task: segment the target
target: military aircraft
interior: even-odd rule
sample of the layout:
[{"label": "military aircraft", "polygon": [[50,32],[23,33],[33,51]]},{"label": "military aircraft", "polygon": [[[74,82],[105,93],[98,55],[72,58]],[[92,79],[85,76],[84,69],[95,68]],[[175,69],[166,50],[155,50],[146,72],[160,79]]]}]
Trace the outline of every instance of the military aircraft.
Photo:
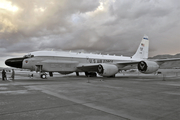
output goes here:
[{"label": "military aircraft", "polygon": [[67,52],[61,51],[62,52],[56,51],[38,51],[29,53],[23,57],[7,59],[5,62],[6,65],[11,67],[27,69],[34,71],[40,72],[40,77],[44,79],[46,76],[45,72],[49,72],[49,76],[53,76],[53,72],[58,72],[62,74],[69,74],[75,72],[77,76],[79,76],[79,72],[85,72],[86,77],[87,76],[96,76],[98,72],[99,76],[108,77],[115,77],[115,76],[119,71],[124,70],[130,69],[134,66],[137,66],[137,69],[142,73],[147,74],[155,72],[158,70],[160,65],[167,61],[175,61],[180,60],[180,58],[163,59],[153,60],[148,59],[149,43],[148,36],[144,36],[136,52],[133,56],[129,57],[121,56],[110,55],[94,54]]}]

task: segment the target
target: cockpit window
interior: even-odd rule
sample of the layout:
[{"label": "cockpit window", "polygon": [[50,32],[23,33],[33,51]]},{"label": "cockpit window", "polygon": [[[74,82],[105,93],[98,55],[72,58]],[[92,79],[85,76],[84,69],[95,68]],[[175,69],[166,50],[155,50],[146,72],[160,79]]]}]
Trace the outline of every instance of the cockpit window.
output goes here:
[{"label": "cockpit window", "polygon": [[34,57],[34,55],[28,54],[26,55],[24,55],[23,58],[29,58]]}]

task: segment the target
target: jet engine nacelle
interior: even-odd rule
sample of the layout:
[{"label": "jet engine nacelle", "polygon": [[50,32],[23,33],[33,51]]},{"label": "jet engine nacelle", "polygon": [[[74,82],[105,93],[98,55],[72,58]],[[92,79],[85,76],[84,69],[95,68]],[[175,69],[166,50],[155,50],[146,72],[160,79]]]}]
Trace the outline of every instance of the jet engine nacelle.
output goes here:
[{"label": "jet engine nacelle", "polygon": [[100,64],[97,69],[97,73],[100,75],[105,77],[109,77],[115,75],[117,72],[118,74],[118,67],[116,65],[108,64]]},{"label": "jet engine nacelle", "polygon": [[141,73],[148,74],[152,73],[158,70],[159,69],[159,65],[155,62],[151,61],[142,61],[138,63],[138,69]]}]

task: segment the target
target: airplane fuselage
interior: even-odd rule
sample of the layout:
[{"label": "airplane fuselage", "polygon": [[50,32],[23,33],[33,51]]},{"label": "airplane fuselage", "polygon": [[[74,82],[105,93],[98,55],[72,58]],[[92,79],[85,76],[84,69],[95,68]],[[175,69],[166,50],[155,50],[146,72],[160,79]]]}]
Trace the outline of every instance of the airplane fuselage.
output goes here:
[{"label": "airplane fuselage", "polygon": [[26,69],[35,70],[35,71],[39,69],[39,66],[42,66],[42,71],[47,72],[45,71],[52,72],[80,72],[83,70],[78,69],[77,66],[85,63],[88,64],[99,63],[114,64],[118,62],[129,61],[136,61],[129,57],[120,56],[110,55],[90,54],[80,53],[65,52],[47,51],[36,51],[38,52],[33,52],[28,54],[28,56],[34,56],[24,59],[22,64],[22,68]]}]

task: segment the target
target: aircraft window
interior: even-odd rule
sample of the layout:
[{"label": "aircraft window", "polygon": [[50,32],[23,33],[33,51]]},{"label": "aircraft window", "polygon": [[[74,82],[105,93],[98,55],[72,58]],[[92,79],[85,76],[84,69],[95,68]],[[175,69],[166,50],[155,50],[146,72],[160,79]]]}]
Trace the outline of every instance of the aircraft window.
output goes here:
[{"label": "aircraft window", "polygon": [[34,55],[29,54],[22,56],[25,58],[29,58],[34,57]]},{"label": "aircraft window", "polygon": [[26,58],[26,55],[24,55],[23,58]]}]

